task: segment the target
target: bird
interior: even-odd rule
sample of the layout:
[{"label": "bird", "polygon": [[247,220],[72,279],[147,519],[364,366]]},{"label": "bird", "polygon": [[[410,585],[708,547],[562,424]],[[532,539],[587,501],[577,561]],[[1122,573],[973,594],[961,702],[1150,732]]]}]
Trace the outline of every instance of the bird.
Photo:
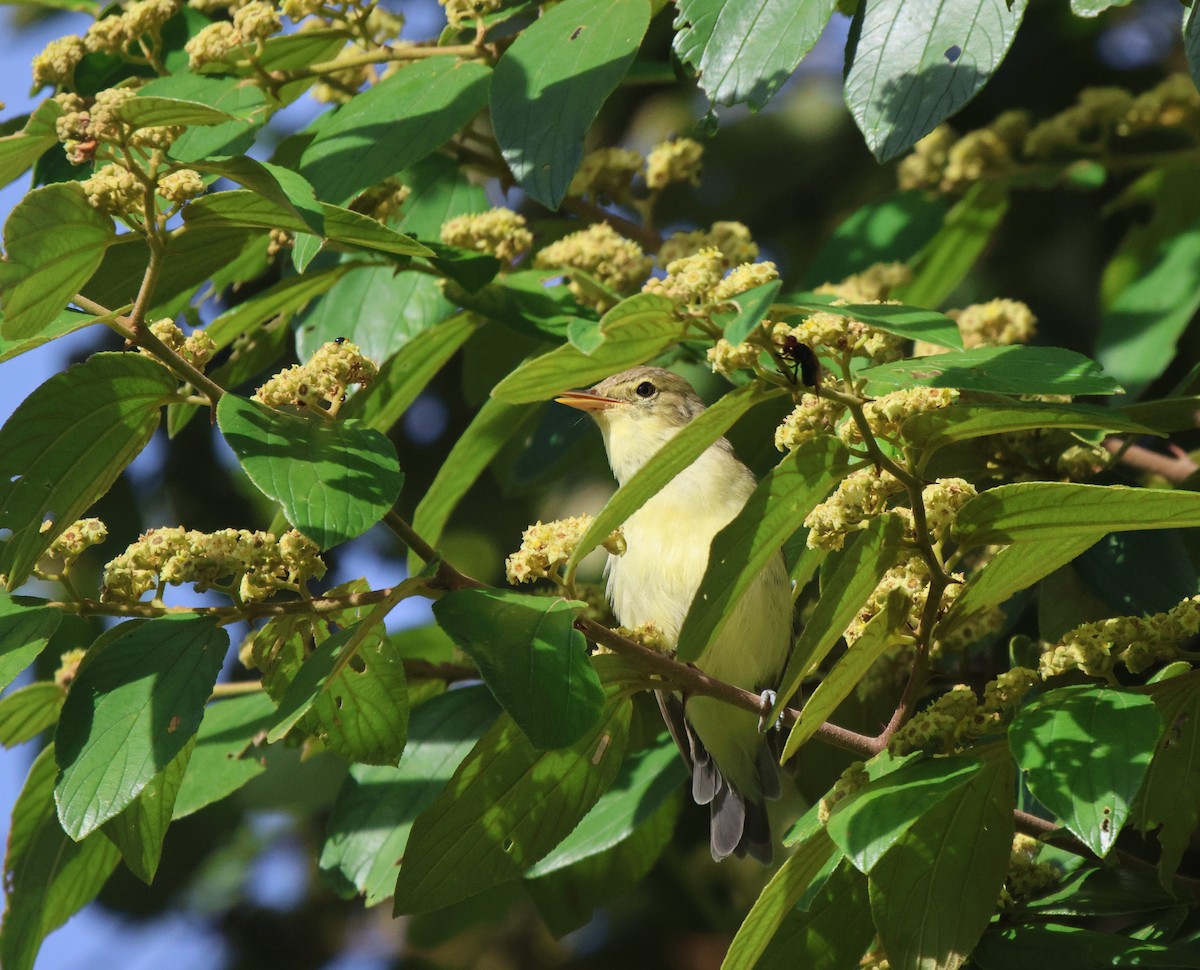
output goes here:
[{"label": "bird", "polygon": [[[705,573],[713,537],[739,513],[756,486],[755,476],[735,455],[730,443],[721,437],[624,521],[625,552],[607,560],[607,595],[617,622],[628,629],[652,623],[669,648],[674,648],[688,610]],[[765,800],[780,797],[779,771],[761,732],[758,715],[706,696],[679,697],[658,693],[666,723],[692,773],[692,795],[696,803],[710,807],[710,848],[714,860],[748,855],[769,865],[773,852]],[[623,486],[666,443],[706,408],[686,379],[663,368],[642,365],[607,378],[586,391],[567,391],[554,400],[589,413],[599,425],[614,478]],[[694,663],[711,677],[757,693],[778,682],[792,645],[792,601],[790,583],[781,552],[769,561],[736,604],[721,633]]]}]

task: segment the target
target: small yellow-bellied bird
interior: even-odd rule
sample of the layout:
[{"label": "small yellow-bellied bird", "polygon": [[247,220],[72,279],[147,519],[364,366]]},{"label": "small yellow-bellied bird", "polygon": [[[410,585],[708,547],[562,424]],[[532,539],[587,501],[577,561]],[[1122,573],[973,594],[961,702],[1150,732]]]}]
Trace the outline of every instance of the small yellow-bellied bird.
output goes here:
[{"label": "small yellow-bellied bird", "polygon": [[[736,458],[728,441],[719,439],[627,519],[623,527],[627,550],[608,561],[608,595],[617,621],[628,629],[651,622],[673,647],[705,572],[712,538],[739,513],[756,485],[752,472]],[[764,800],[780,795],[779,772],[760,732],[758,716],[709,697],[686,697],[682,717],[677,698],[659,696],[665,718],[692,772],[692,793],[697,804],[710,804],[712,856],[718,861],[732,853],[770,862],[772,846]],[[624,484],[670,439],[705,409],[701,400],[686,379],[659,367],[638,367],[606,379],[588,391],[567,392],[555,400],[589,412],[600,426],[612,470],[619,484]],[[781,554],[770,561],[736,605],[720,636],[706,649],[695,665],[712,677],[756,692],[778,683],[792,642],[792,598]]]}]

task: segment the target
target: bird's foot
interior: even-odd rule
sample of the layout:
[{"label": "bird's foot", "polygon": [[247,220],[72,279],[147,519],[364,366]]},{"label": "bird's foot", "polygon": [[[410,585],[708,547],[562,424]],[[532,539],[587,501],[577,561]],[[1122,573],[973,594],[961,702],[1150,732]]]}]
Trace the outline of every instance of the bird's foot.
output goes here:
[{"label": "bird's foot", "polygon": [[[767,724],[767,714],[760,715],[759,732],[764,733],[771,729],[778,731],[783,729],[783,715],[781,711],[773,726]],[[777,699],[777,695],[775,691],[769,689],[765,689],[760,692],[760,699],[764,706],[769,708],[773,707]]]}]

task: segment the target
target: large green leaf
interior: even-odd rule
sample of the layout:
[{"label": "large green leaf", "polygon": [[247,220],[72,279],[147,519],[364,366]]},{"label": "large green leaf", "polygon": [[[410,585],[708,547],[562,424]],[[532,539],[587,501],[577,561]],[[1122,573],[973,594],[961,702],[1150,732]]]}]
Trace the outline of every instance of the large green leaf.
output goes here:
[{"label": "large green leaf", "polygon": [[173,818],[182,818],[229,795],[266,770],[259,748],[259,739],[273,721],[277,709],[267,693],[257,693],[211,703],[206,708],[196,738],[196,743],[173,806]]},{"label": "large green leaf", "polygon": [[474,333],[478,325],[470,314],[460,313],[425,330],[404,345],[382,368],[370,385],[353,396],[341,411],[344,419],[358,419],[368,428],[386,431],[395,424],[438,372]]},{"label": "large green leaf", "polygon": [[1001,347],[981,348],[897,361],[866,369],[858,375],[866,380],[868,393],[881,394],[916,385],[951,388],[1009,394],[1111,394],[1120,392],[1120,386],[1093,361],[1075,352],[1059,348],[1015,345]]},{"label": "large green leaf", "polygon": [[252,482],[267,496],[279,502],[289,523],[326,550],[364,532],[383,517],[396,501],[403,479],[393,445],[383,434],[352,421],[329,422],[286,414],[226,393],[218,406],[218,421],[223,434]]},{"label": "large green leaf", "polygon": [[229,644],[228,635],[212,619],[181,615],[149,620],[108,641],[82,665],[65,702],[56,733],[56,756],[61,772],[54,794],[64,830],[78,841],[121,812],[177,756],[195,734]]},{"label": "large green leaf", "polygon": [[680,631],[677,652],[680,661],[695,661],[720,634],[738,601],[773,556],[777,556],[783,541],[800,527],[812,508],[827,496],[833,485],[846,474],[849,455],[833,436],[821,436],[788,454],[761,482],[738,515],[714,537],[709,553],[708,566]]},{"label": "large green leaf", "polygon": [[23,583],[52,541],[104,494],[150,438],[158,424],[160,406],[177,388],[177,381],[159,362],[135,353],[101,353],[50,378],[19,405],[0,430],[0,570],[10,591]]},{"label": "large green leaf", "polygon": [[[7,185],[34,165],[43,154],[55,144],[57,140],[54,128],[54,122],[60,110],[55,102],[48,100],[36,109],[22,131],[0,137],[0,186]],[[48,124],[40,124],[39,115],[48,120]]]},{"label": "large green leaf", "polygon": [[1134,806],[1132,820],[1137,829],[1144,834],[1158,827],[1158,838],[1162,850],[1158,866],[1160,879],[1164,887],[1169,887],[1200,818],[1200,682],[1196,675],[1173,678],[1157,686],[1151,695],[1165,727],[1147,773],[1140,798]]},{"label": "large green leaf", "polygon": [[872,152],[881,163],[904,152],[974,97],[1000,65],[1019,27],[1026,4],[1021,0],[1006,5],[1005,0],[866,0],[856,17],[844,87],[845,101]]},{"label": "large green leaf", "polygon": [[1052,482],[1028,482],[999,486],[982,493],[968,502],[960,512],[955,524],[955,538],[964,546],[1048,539],[1064,540],[1072,537],[1093,536],[1097,539],[1108,532],[1200,526],[1200,496],[1196,492]]},{"label": "large green leaf", "polygon": [[12,691],[0,699],[0,746],[12,747],[30,740],[56,723],[65,699],[65,690],[53,681],[36,681],[28,685]]},{"label": "large green leaf", "polygon": [[[61,312],[34,336],[9,340],[0,336],[0,363],[34,349],[52,340],[99,322],[101,318],[74,310],[66,309]],[[0,333],[4,329],[0,323]]]},{"label": "large green leaf", "polygon": [[1008,188],[1005,182],[985,180],[972,185],[946,216],[943,226],[912,261],[913,276],[910,282],[896,289],[891,296],[917,306],[940,306],[962,281],[981,255],[1008,209]]},{"label": "large green leaf", "polygon": [[163,125],[178,125],[190,127],[218,125],[245,119],[241,119],[207,103],[140,93],[121,104],[114,111],[120,119],[135,128]]},{"label": "large green leaf", "polygon": [[758,403],[780,396],[779,390],[766,390],[756,382],[732,391],[695,418],[659,449],[645,465],[611,497],[586,531],[568,561],[568,570],[573,570],[586,555],[717,440],[743,415]]},{"label": "large green leaf", "polygon": [[170,822],[178,792],[196,742],[194,734],[179,753],[160,771],[152,777],[147,785],[133,801],[116,816],[105,822],[101,829],[104,835],[120,849],[124,863],[136,877],[148,885],[152,883],[161,860],[163,841]]},{"label": "large green leaf", "polygon": [[0,690],[8,686],[43,650],[58,627],[63,615],[59,610],[47,607],[41,601],[23,597],[15,599],[0,591]]},{"label": "large green leaf", "polygon": [[942,800],[965,785],[983,766],[979,760],[968,756],[955,756],[944,758],[927,758],[905,763],[898,768],[874,780],[837,805],[826,826],[828,833],[848,859],[863,873],[870,873],[873,867],[904,835],[915,823]]},{"label": "large green leaf", "polygon": [[984,937],[972,955],[973,963],[983,970],[1009,970],[1016,967],[1053,967],[1059,970],[1094,970],[1101,967],[1184,969],[1200,967],[1200,959],[1191,944],[1184,942],[1170,947],[1120,935],[1058,924],[995,928]]},{"label": "large green leaf", "polygon": [[837,661],[808,698],[789,734],[781,755],[781,761],[786,761],[804,744],[816,734],[821,726],[846,698],[851,695],[873,665],[894,643],[894,634],[909,612],[910,604],[905,598],[893,593],[885,601],[881,610],[867,622],[858,638]]},{"label": "large green leaf", "polygon": [[1013,771],[1006,746],[996,745],[983,757],[984,765],[965,783],[924,813],[872,868],[869,879],[871,907],[876,928],[893,968],[952,968],[961,967],[991,920],[1007,870],[1014,831]]},{"label": "large green leaf", "polygon": [[572,624],[581,605],[565,600],[488,589],[468,589],[448,592],[433,604],[437,622],[475,662],[485,683],[536,749],[563,748],[575,743],[594,726],[605,705],[601,683],[588,657],[585,637]]},{"label": "large green leaf", "polygon": [[749,103],[754,110],[763,107],[787,79],[818,39],[835,8],[834,0],[742,0],[733,3],[720,0],[681,0],[676,20],[675,53],[697,73],[699,82],[711,102],[726,105]]},{"label": "large green leaf", "polygon": [[835,567],[823,583],[822,594],[794,649],[777,691],[777,709],[782,710],[805,678],[817,667],[840,638],[895,559],[903,533],[903,524],[897,517],[888,515],[875,518],[837,558]]},{"label": "large green leaf", "polygon": [[396,765],[405,747],[408,712],[407,685],[402,662],[396,647],[385,635],[381,625],[364,620],[339,630],[327,638],[304,662],[288,686],[280,702],[277,717],[266,738],[273,743],[283,737],[311,710],[321,737],[328,746],[350,760],[370,764]]},{"label": "large green leaf", "polygon": [[[313,229],[307,220],[314,217],[311,213],[297,214],[294,205],[288,206],[249,189],[239,189],[207,195],[191,203],[183,213],[187,226],[206,229],[216,226],[253,227],[267,229],[282,229],[301,234],[311,234]],[[324,238],[353,248],[399,256],[431,256],[432,251],[414,240],[363,214],[323,202],[318,204]]]},{"label": "large green leaf", "polygon": [[584,138],[603,103],[620,82],[636,53],[649,24],[650,6],[643,0],[567,0],[550,9],[521,33],[496,66],[491,95],[491,119],[502,154],[518,183],[532,198],[552,210],[557,209],[584,154]]},{"label": "large green leaf", "polygon": [[44,749],[35,760],[15,804],[4,866],[6,905],[0,930],[0,959],[7,970],[33,970],[36,955],[44,938],[95,897],[120,861],[120,853],[112,843],[99,834],[81,843],[71,840],[61,827],[54,807],[55,757],[53,745]]},{"label": "large green leaf", "polygon": [[678,790],[689,775],[673,741],[665,734],[660,736],[655,745],[629,754],[612,785],[572,832],[545,857],[526,872],[526,878],[534,879],[571,866],[607,851],[628,839]]},{"label": "large green leaf", "polygon": [[515,878],[554,848],[592,808],[617,775],[627,743],[632,704],[617,695],[593,730],[569,748],[537,752],[512,720],[502,715],[465,758],[441,793],[414,823],[396,886],[395,913],[423,912],[446,906]]},{"label": "large green leaf", "polygon": [[756,970],[789,970],[801,965],[807,970],[842,970],[856,965],[874,938],[874,928],[871,918],[867,879],[847,862],[842,862],[804,907],[798,906],[787,914],[756,966]]},{"label": "large green leaf", "polygon": [[5,256],[0,265],[0,308],[3,312],[0,335],[7,340],[36,337],[49,326],[99,267],[107,248],[115,239],[112,220],[90,204],[77,182],[51,184],[28,192],[11,211],[4,225]]},{"label": "large green leaf", "polygon": [[491,394],[510,403],[541,401],[570,388],[586,385],[649,360],[673,344],[684,334],[684,324],[676,318],[674,302],[658,294],[640,293],[623,300],[604,315],[599,324],[600,342],[586,353],[569,343],[524,363],[497,384]]},{"label": "large green leaf", "polygon": [[1200,177],[1192,165],[1152,170],[1134,188],[1138,201],[1153,208],[1153,217],[1133,224],[1105,271],[1102,289],[1104,307],[1096,342],[1096,357],[1131,394],[1138,395],[1174,360],[1177,342],[1200,306]]},{"label": "large green leaf", "polygon": [[268,116],[267,100],[262,88],[254,84],[247,84],[239,77],[216,77],[177,71],[171,75],[150,80],[139,89],[139,97],[172,98],[201,103],[232,116],[232,120],[216,125],[189,128],[172,143],[168,153],[179,162],[191,162],[215,156],[240,155],[253,144],[256,133]]},{"label": "large green leaf", "polygon": [[285,167],[267,162],[262,162],[244,155],[213,158],[191,164],[195,169],[206,174],[217,175],[235,182],[269,200],[303,221],[311,232],[321,235],[325,232],[323,209],[316,200],[313,188],[297,173]]},{"label": "large green leaf", "polygon": [[818,826],[814,833],[787,859],[763,889],[737,932],[721,965],[721,970],[753,970],[778,930],[794,910],[801,898],[823,874],[829,874],[831,861],[837,858],[837,848],[823,828]]},{"label": "large green leaf", "polygon": [[328,822],[326,840],[319,860],[323,876],[343,895],[364,894],[366,906],[374,906],[393,894],[398,866],[403,858],[413,822],[432,802],[497,715],[497,708],[485,687],[475,686],[446,692],[415,708],[409,721],[409,741],[399,767],[352,765],[335,803]]},{"label": "large green leaf", "polygon": [[1114,845],[1144,779],[1164,725],[1151,697],[1113,688],[1081,685],[1052,690],[1019,712],[1009,729],[1010,744],[1031,793],[1063,822],[1066,827],[1098,855],[1104,857]]},{"label": "large green leaf", "polygon": [[423,159],[454,135],[485,106],[491,71],[484,64],[447,57],[434,57],[408,65],[351,99],[318,133],[302,156],[300,172],[315,187],[318,197],[342,204],[361,192]]}]

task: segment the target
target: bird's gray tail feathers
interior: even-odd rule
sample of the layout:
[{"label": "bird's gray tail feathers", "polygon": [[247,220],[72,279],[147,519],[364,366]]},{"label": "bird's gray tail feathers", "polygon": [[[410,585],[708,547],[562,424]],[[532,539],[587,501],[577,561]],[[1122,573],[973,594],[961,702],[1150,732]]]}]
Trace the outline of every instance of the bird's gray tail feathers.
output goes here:
[{"label": "bird's gray tail feathers", "polygon": [[[747,798],[726,781],[709,753],[684,715],[682,703],[674,696],[658,692],[657,697],[669,731],[692,773],[692,796],[696,804],[710,806],[710,846],[713,859],[718,862],[732,854],[741,857],[748,855],[766,865],[772,864],[773,852],[769,821],[764,801]],[[777,799],[781,792],[779,770],[766,744],[758,749],[756,765],[764,799]]]}]

